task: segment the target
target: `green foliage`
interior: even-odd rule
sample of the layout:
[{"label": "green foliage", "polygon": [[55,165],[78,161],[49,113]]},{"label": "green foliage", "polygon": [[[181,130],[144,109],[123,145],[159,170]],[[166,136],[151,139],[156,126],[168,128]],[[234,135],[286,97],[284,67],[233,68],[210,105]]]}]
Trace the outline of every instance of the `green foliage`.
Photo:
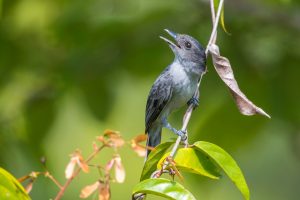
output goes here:
[{"label": "green foliage", "polygon": [[[231,34],[227,31],[225,24],[224,8],[224,5],[221,10],[221,15],[220,20],[219,22],[225,33],[226,32],[227,34]],[[221,0],[214,0],[215,13],[217,13],[218,8],[220,1]]]},{"label": "green foliage", "polygon": [[160,159],[174,142],[164,142],[166,143],[162,143],[156,147],[155,148],[155,149],[151,151],[145,164],[144,165],[144,166],[140,180],[141,181],[146,179],[150,177],[153,172],[155,171],[157,163],[158,163]]},{"label": "green foliage", "polygon": [[2,168],[0,168],[0,199],[3,200],[30,200],[30,198],[21,184],[8,172]]},{"label": "green foliage", "polygon": [[[214,144],[208,142],[202,141],[198,141],[190,148],[181,148],[177,151],[174,159],[175,163],[176,170],[181,170],[186,172],[193,173],[205,176],[212,179],[216,179],[220,176],[217,167],[224,171],[227,175],[234,183],[241,192],[246,200],[250,199],[248,186],[241,170],[233,158],[225,151],[220,147]],[[169,194],[170,190],[171,190],[182,195],[186,195],[186,190],[181,187],[177,187],[178,182],[173,184],[177,186],[171,187],[171,181],[167,182],[167,180],[163,179],[148,179],[144,180],[146,178],[150,178],[149,176],[155,171],[155,167],[148,165],[157,163],[157,170],[162,170],[162,165],[166,162],[166,158],[170,155],[170,152],[163,154],[169,147],[170,143],[163,143],[158,146],[160,150],[156,152],[154,151],[151,157],[149,156],[150,161],[145,164],[146,168],[148,169],[147,172],[142,175],[144,181],[140,182],[134,189],[134,193],[146,193],[157,194],[166,197],[170,197]],[[171,166],[171,165],[164,169],[169,169],[175,166]],[[162,184],[166,182],[166,184]]]},{"label": "green foliage", "polygon": [[184,200],[196,200],[196,198],[187,190],[181,185],[177,182],[162,178],[158,178],[154,179],[147,179],[139,183],[135,186],[133,190],[133,194],[140,193],[154,194],[159,196],[169,198],[167,199],[179,200],[177,199]]},{"label": "green foliage", "polygon": [[246,182],[242,172],[241,170],[235,161],[228,153],[218,146],[214,144],[207,142],[203,141],[199,141],[195,143],[194,144],[194,148],[195,147],[201,151],[205,152],[208,156],[214,160],[217,164],[228,176],[235,184],[244,196],[246,200],[249,200],[249,190]]}]

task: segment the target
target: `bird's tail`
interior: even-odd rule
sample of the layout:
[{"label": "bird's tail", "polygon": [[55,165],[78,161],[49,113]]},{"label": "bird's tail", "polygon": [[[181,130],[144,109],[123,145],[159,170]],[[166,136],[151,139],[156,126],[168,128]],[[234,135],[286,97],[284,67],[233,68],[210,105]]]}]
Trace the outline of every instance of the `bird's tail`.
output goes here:
[{"label": "bird's tail", "polygon": [[[151,128],[150,129],[148,132],[147,144],[145,145],[148,147],[156,147],[159,143],[160,145],[161,140],[161,136],[162,128],[163,127],[160,126]],[[151,151],[150,149],[147,149],[147,153],[146,160],[148,156]]]}]

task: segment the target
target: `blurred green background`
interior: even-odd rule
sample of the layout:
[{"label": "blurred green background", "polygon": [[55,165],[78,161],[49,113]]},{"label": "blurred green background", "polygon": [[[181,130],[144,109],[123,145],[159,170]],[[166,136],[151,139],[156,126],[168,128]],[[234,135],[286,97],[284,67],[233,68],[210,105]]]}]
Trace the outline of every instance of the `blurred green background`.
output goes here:
[{"label": "blurred green background", "polygon": [[[69,159],[69,154],[77,148],[81,149],[85,157],[92,151],[92,141],[107,128],[119,130],[127,141],[144,130],[144,113],[147,96],[151,85],[157,76],[173,59],[173,55],[169,48],[158,36],[164,34],[163,28],[168,28],[176,32],[190,34],[206,46],[211,30],[211,20],[208,0],[171,1],[150,0],[1,0],[0,43],[0,165],[18,177],[22,176],[31,172],[43,170],[39,160],[41,156],[47,156],[47,167],[60,182],[65,182],[64,171]],[[227,89],[215,72],[209,59],[208,64],[209,73],[202,80],[200,106],[193,114],[189,126],[190,142],[204,140],[212,142],[224,148],[236,159],[244,173],[249,185],[252,199],[259,200],[292,200],[299,199],[300,193],[300,67],[300,2],[295,0],[227,0],[225,4],[225,15],[226,25],[231,37],[219,29],[218,42],[222,54],[230,59],[237,79],[241,88],[251,100],[271,115],[273,119],[268,119],[261,116],[243,117],[238,111]],[[198,199],[215,200],[227,200],[242,199],[242,196],[226,176],[219,181],[214,181],[195,175],[186,175],[185,185]],[[127,174],[125,184],[112,183],[112,199],[130,199],[132,187],[138,182],[144,159],[139,157],[126,146],[121,153]],[[70,185],[63,199],[79,199],[80,190],[83,186],[96,182],[98,170],[94,169],[91,174],[82,174]],[[33,199],[46,199],[53,198],[58,190],[50,180],[40,177],[34,185],[31,195]],[[184,109],[172,116],[170,120],[175,127],[180,127]],[[103,151],[93,163],[106,162],[111,155],[111,151]],[[169,132],[164,130],[164,140],[174,136]]]}]

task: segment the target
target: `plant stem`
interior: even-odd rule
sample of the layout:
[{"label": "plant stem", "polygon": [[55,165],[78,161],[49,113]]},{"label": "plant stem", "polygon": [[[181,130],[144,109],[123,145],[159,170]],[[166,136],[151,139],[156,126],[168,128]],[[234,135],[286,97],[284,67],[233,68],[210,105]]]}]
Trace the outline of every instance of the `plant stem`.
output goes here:
[{"label": "plant stem", "polygon": [[[215,43],[216,41],[217,33],[217,29],[219,21],[221,14],[222,9],[224,2],[224,0],[220,0],[218,8],[216,17],[214,22],[213,23],[213,29],[208,43],[207,47]],[[206,48],[206,55],[208,55],[208,48]],[[213,2],[212,0],[211,2]]]},{"label": "plant stem", "polygon": [[48,179],[52,180],[61,190],[63,186],[51,175],[49,171],[46,171],[44,174],[44,176],[50,178]]},{"label": "plant stem", "polygon": [[[213,28],[212,31],[207,47],[209,46],[213,44],[215,44],[217,36],[217,29],[219,21],[221,15],[221,11],[224,3],[224,0],[220,0],[217,12],[217,14],[215,17],[214,2],[213,0],[210,0],[211,13],[212,17]],[[189,122],[193,111],[193,105],[190,105],[187,110],[184,116],[183,120],[183,124],[181,129],[182,131],[186,131]],[[170,156],[173,158],[180,144],[181,140],[181,136],[178,136],[178,137],[171,151]],[[198,97],[199,95],[199,89],[201,81],[203,76],[206,72],[204,72],[201,76],[199,80],[197,89],[194,95],[194,97]],[[164,170],[167,166],[168,165],[168,161],[165,161],[165,162],[162,169]],[[208,55],[208,48],[206,48],[205,54],[206,52],[206,58]]]},{"label": "plant stem", "polygon": [[[214,0],[210,0],[211,15],[212,19],[212,25],[214,26],[215,25],[215,21],[216,17],[215,12]],[[215,36],[216,37],[214,37],[212,42],[215,43],[216,41],[217,30]]]},{"label": "plant stem", "polygon": [[[66,182],[61,188],[61,189],[55,198],[55,200],[60,200],[64,193],[67,188],[75,177],[80,173],[81,169],[82,168],[78,168],[73,174]],[[103,144],[102,146],[97,149],[92,153],[91,153],[85,161],[88,165],[88,162],[92,160],[103,148],[107,146],[108,145]]]}]

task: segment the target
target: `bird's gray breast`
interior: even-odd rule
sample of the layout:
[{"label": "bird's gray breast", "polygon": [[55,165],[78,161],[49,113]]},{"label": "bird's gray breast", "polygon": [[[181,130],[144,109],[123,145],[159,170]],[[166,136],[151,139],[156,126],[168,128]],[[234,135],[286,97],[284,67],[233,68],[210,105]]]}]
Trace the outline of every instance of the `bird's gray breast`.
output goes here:
[{"label": "bird's gray breast", "polygon": [[179,63],[178,62],[174,62],[171,66],[170,71],[171,74],[173,79],[173,93],[172,98],[169,105],[171,110],[179,108],[185,105],[186,105],[187,101],[192,98],[197,88],[197,81],[198,81],[197,77],[187,73],[183,66]]}]

